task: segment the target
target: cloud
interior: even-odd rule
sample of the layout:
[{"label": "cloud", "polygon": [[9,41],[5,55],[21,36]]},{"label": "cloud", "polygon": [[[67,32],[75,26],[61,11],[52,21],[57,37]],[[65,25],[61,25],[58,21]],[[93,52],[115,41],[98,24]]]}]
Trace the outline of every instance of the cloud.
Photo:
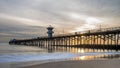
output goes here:
[{"label": "cloud", "polygon": [[[2,14],[1,12],[0,17],[1,18],[10,20],[17,21],[19,23],[21,23],[25,25],[33,25],[34,26],[42,24],[39,20],[34,20],[26,18],[19,17],[6,14]],[[46,26],[47,24],[48,23],[44,24],[41,26]]]},{"label": "cloud", "polygon": [[[49,25],[51,25],[56,28],[55,29],[56,34],[58,34],[62,32],[63,30],[67,33],[73,31],[79,31],[85,29],[98,28],[100,23],[101,25],[102,23],[102,27],[105,27],[106,25],[109,27],[113,26],[118,26],[120,22],[120,0],[58,0],[23,0],[0,0],[0,32],[4,32],[8,35],[10,31],[14,35],[15,31],[16,33],[22,35],[31,33],[30,37],[31,36],[33,36],[37,35],[37,36],[42,35],[47,32],[46,31],[45,28]],[[33,27],[34,26],[36,27]],[[38,28],[39,27],[41,28]]]}]

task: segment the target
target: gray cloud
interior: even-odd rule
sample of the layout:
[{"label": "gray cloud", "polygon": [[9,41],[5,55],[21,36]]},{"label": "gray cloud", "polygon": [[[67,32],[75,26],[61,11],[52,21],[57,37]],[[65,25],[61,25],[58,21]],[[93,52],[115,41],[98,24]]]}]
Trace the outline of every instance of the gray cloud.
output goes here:
[{"label": "gray cloud", "polygon": [[[63,29],[67,32],[73,31],[77,28],[83,27],[87,24],[86,20],[89,18],[92,18],[97,19],[102,21],[102,23],[103,27],[107,25],[110,27],[113,26],[118,26],[120,22],[119,23],[120,19],[120,0],[0,0],[0,32],[2,37],[4,32],[4,34],[9,36],[9,33],[11,36],[11,34],[17,37],[18,35],[22,37],[22,36],[26,36],[28,33],[30,38],[32,36],[36,36],[45,35],[42,33],[46,33],[46,27],[49,25],[51,25],[55,27],[55,30],[56,34],[63,31]],[[100,25],[98,24],[97,26],[95,22],[91,23],[93,24],[97,27]],[[12,38],[14,37],[9,37]],[[114,25],[113,23],[114,21]],[[36,27],[33,27],[34,26]],[[39,27],[41,28],[38,28]]]}]

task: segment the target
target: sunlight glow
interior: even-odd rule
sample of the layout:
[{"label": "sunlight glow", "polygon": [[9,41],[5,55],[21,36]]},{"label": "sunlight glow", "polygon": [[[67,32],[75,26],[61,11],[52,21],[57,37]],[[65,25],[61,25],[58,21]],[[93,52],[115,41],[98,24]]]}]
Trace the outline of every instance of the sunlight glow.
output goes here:
[{"label": "sunlight glow", "polygon": [[76,28],[75,32],[80,32],[78,31],[83,32],[87,30],[91,30],[97,28],[95,25],[88,24],[84,24],[82,27],[78,28]]},{"label": "sunlight glow", "polygon": [[[80,57],[76,57],[75,60],[84,60],[93,59],[95,57],[93,56],[78,56]],[[99,57],[99,56],[98,55],[98,57]]]},{"label": "sunlight glow", "polygon": [[72,19],[76,19],[80,20],[78,19],[85,21],[82,23],[85,23],[81,26],[80,24],[80,27],[76,27],[75,30],[71,31],[72,32],[83,32],[89,30],[100,28],[98,27],[103,21],[95,17],[87,16],[89,15],[84,15],[76,13],[72,12],[74,13],[69,13],[69,15]]},{"label": "sunlight glow", "polygon": [[83,32],[89,30],[100,28],[98,27],[102,22],[102,21],[96,18],[92,17],[89,17],[85,19],[85,24],[84,24],[81,26],[76,28],[75,31],[71,31],[74,32]]},{"label": "sunlight glow", "polygon": [[87,16],[86,15],[82,15],[75,13],[71,13],[68,15],[72,18],[77,19],[86,20]]},{"label": "sunlight glow", "polygon": [[78,58],[81,60],[85,60],[85,56],[82,56]]},{"label": "sunlight glow", "polygon": [[98,19],[93,17],[90,17],[86,19],[86,23],[89,24],[98,24],[102,22],[102,21]]},{"label": "sunlight glow", "polygon": [[84,53],[86,52],[82,49],[81,51],[79,48],[78,53]]}]

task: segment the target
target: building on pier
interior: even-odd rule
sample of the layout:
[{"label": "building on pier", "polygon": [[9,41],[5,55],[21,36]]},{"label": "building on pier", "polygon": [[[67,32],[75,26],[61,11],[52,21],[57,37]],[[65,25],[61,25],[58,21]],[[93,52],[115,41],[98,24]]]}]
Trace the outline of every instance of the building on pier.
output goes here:
[{"label": "building on pier", "polygon": [[51,38],[52,37],[54,32],[53,31],[54,28],[50,25],[51,26],[47,27],[48,32],[47,33],[49,38]]}]

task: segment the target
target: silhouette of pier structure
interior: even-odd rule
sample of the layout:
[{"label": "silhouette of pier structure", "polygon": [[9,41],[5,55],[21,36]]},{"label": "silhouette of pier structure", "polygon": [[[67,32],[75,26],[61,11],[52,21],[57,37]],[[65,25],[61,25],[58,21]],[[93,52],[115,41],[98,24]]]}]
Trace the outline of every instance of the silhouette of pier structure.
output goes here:
[{"label": "silhouette of pier structure", "polygon": [[48,37],[40,37],[32,39],[28,39],[20,40],[19,39],[8,42],[11,44],[24,45],[36,46],[41,47],[47,47],[45,48],[54,47],[52,48],[57,47],[71,47],[86,48],[97,49],[101,49],[116,50],[116,51],[120,50],[120,27],[108,28],[106,28],[98,30],[90,30],[85,32],[79,33],[81,32],[77,32],[73,34],[67,34],[55,36],[52,36],[53,30],[52,32],[53,27],[49,26],[51,27],[46,28],[48,29]]}]

